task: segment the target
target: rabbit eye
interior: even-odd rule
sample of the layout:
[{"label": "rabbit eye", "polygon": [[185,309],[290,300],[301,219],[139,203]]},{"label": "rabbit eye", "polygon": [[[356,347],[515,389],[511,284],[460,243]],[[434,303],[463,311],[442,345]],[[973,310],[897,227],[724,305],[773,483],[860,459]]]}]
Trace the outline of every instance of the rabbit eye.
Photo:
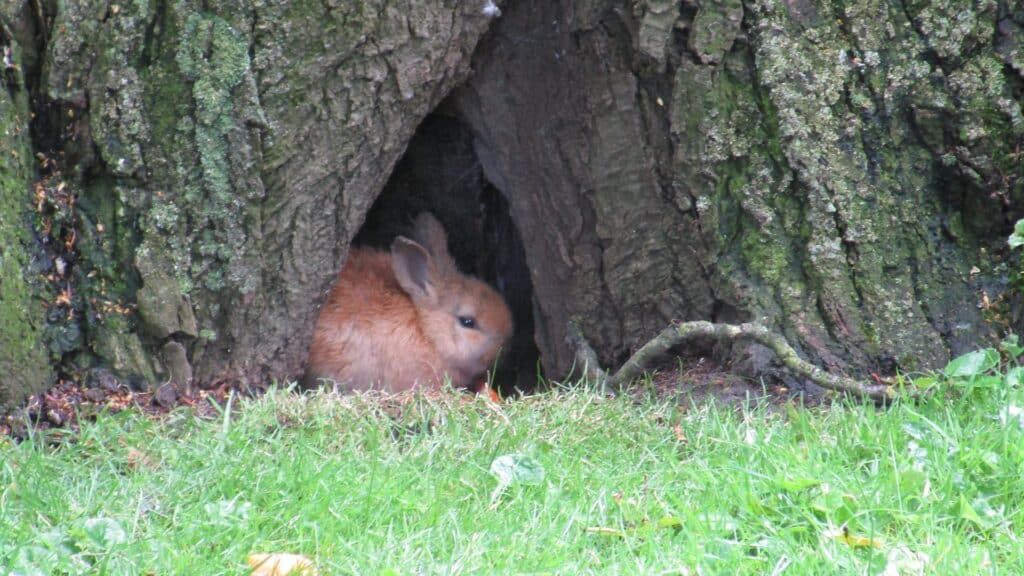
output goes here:
[{"label": "rabbit eye", "polygon": [[459,316],[458,320],[461,326],[468,329],[475,329],[477,325],[475,317],[469,316]]}]

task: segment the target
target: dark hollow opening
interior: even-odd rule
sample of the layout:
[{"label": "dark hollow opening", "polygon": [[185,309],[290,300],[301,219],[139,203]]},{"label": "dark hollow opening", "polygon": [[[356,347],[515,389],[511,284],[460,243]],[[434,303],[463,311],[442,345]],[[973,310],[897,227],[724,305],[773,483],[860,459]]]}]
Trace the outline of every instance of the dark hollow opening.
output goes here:
[{"label": "dark hollow opening", "polygon": [[534,340],[532,289],[522,241],[509,212],[508,204],[501,192],[486,179],[473,147],[473,136],[459,118],[434,112],[422,122],[354,240],[354,244],[387,248],[396,235],[407,234],[414,216],[423,211],[431,211],[446,228],[450,252],[461,271],[482,279],[500,292],[512,310],[516,330],[510,342],[502,352],[494,380],[495,386],[503,396],[531,391],[537,387],[539,372],[539,352]]}]

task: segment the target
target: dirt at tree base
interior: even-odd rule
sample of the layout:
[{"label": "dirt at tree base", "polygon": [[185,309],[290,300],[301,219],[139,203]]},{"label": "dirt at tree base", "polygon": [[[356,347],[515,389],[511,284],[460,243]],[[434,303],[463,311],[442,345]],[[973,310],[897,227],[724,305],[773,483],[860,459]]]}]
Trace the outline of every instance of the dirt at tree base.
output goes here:
[{"label": "dirt at tree base", "polygon": [[772,374],[759,379],[738,374],[728,366],[708,357],[682,357],[677,360],[662,363],[650,373],[649,384],[642,380],[629,389],[629,395],[639,402],[646,397],[658,400],[677,399],[682,410],[712,402],[718,406],[735,408],[762,403],[775,407],[786,405],[805,407],[811,407],[827,404],[832,396],[826,390],[806,382],[785,382],[783,378]]},{"label": "dirt at tree base", "polygon": [[[50,442],[59,442],[76,434],[82,422],[94,421],[99,415],[133,410],[154,419],[160,419],[181,408],[191,410],[197,417],[211,419],[218,416],[232,394],[237,398],[253,398],[263,394],[262,390],[242,390],[227,385],[211,390],[200,390],[193,394],[178,394],[169,398],[160,398],[160,390],[140,392],[120,383],[90,387],[68,381],[63,381],[44,392],[31,396],[23,407],[0,420],[0,436],[20,441],[42,431]],[[710,402],[723,407],[736,408],[759,403],[766,403],[773,407],[791,406],[810,407],[826,404],[831,396],[822,389],[803,386],[788,386],[773,377],[759,380],[742,376],[709,358],[693,357],[663,363],[650,373],[650,379],[635,383],[627,392],[632,401],[639,402],[677,400],[681,411]],[[381,406],[390,416],[399,417],[405,403],[399,398],[381,398]],[[515,402],[516,398],[506,398],[505,402]]]},{"label": "dirt at tree base", "polygon": [[122,385],[110,388],[102,387],[84,387],[76,383],[64,381],[46,391],[30,397],[25,406],[0,420],[0,435],[22,440],[34,433],[46,432],[50,441],[58,441],[77,432],[81,422],[94,420],[101,414],[135,410],[152,418],[162,418],[179,407],[187,407],[200,417],[212,418],[218,414],[217,406],[225,404],[231,391],[227,386],[208,391],[200,391],[194,395],[178,395],[173,403],[158,403],[154,397],[157,392],[139,392]]}]

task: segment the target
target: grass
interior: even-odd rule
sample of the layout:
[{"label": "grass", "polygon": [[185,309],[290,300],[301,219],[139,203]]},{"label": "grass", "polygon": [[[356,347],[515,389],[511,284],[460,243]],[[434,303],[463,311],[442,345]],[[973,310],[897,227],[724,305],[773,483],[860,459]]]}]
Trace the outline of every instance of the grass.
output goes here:
[{"label": "grass", "polygon": [[[227,411],[217,422],[199,420],[183,410],[159,422],[131,412],[104,416],[55,447],[41,436],[19,443],[0,439],[0,574],[249,574],[245,559],[252,552],[292,552],[314,557],[321,574],[957,574],[1024,573],[1021,539],[1024,436],[1019,422],[999,418],[1015,398],[1013,389],[985,388],[881,410],[852,404],[813,409],[767,407],[752,401],[745,410],[601,398],[586,391],[552,393],[505,404],[498,411],[482,402],[416,400],[396,416],[389,416],[388,403],[366,398],[294,395],[279,391]],[[509,486],[499,491],[491,463],[504,455],[513,455]],[[544,479],[516,476],[542,466]]]}]

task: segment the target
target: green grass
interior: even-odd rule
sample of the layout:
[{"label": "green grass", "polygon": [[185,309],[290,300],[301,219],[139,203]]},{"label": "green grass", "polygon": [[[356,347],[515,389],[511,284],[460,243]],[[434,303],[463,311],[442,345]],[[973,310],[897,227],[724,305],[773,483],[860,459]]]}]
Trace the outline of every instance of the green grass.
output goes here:
[{"label": "green grass", "polygon": [[[1024,466],[1024,433],[1016,420],[1004,425],[998,415],[1015,396],[1014,389],[986,388],[969,394],[889,407],[841,406],[819,409],[749,407],[744,410],[600,398],[585,391],[543,395],[490,408],[481,401],[417,402],[395,419],[374,400],[274,393],[229,412],[217,422],[199,420],[182,411],[160,422],[129,413],[102,417],[56,447],[39,437],[20,443],[0,439],[0,574],[249,574],[244,559],[251,552],[293,552],[315,558],[321,574],[880,574],[904,560],[904,569],[890,574],[1024,574],[1021,534]],[[540,484],[516,482],[496,494],[491,462],[509,453],[545,469]]]}]

